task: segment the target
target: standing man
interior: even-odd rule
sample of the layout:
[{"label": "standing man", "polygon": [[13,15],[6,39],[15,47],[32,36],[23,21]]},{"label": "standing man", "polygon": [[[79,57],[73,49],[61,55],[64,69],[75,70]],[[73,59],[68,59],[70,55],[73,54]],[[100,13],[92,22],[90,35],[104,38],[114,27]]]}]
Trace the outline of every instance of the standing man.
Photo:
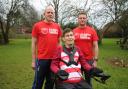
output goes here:
[{"label": "standing man", "polygon": [[47,6],[44,12],[44,20],[41,21],[36,23],[33,28],[32,33],[32,67],[35,71],[35,76],[33,84],[32,89],[42,89],[43,83],[44,83],[44,79],[46,79],[45,88],[43,89],[53,89],[53,86],[54,84],[51,78],[51,72],[50,67],[51,61],[53,58],[54,53],[59,43],[59,39],[61,35],[61,30],[60,26],[56,23],[53,22],[54,16],[54,12],[55,12],[53,7],[51,6]]},{"label": "standing man", "polygon": [[[85,58],[91,66],[95,67],[97,66],[98,56],[98,38],[97,34],[95,30],[89,26],[86,25],[87,21],[87,16],[85,12],[80,12],[78,16],[78,24],[80,25],[73,30],[75,37],[75,45],[79,47],[83,53],[85,57]],[[92,85],[91,83],[91,79],[89,75],[86,73],[85,74],[85,78],[87,82],[91,85]]]}]

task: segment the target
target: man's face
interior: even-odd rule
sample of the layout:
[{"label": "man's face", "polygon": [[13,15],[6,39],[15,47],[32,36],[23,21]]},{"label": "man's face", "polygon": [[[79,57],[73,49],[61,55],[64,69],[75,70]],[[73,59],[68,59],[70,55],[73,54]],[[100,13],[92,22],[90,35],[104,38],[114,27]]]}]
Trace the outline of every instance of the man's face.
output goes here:
[{"label": "man's face", "polygon": [[53,8],[48,8],[45,10],[44,17],[45,15],[45,20],[49,21],[47,22],[53,21],[54,16],[54,12]]},{"label": "man's face", "polygon": [[63,40],[65,44],[66,45],[70,45],[74,44],[74,35],[72,31],[71,31],[67,33],[66,33],[63,38]]},{"label": "man's face", "polygon": [[84,26],[86,24],[87,20],[87,16],[83,14],[82,14],[78,16],[78,22],[80,26]]}]

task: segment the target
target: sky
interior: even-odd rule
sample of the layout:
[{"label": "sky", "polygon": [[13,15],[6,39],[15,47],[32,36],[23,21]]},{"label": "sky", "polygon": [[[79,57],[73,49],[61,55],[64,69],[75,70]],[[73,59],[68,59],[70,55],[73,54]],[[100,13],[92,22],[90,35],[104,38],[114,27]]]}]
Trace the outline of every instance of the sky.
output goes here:
[{"label": "sky", "polygon": [[[30,0],[31,2],[30,3],[37,9],[35,10],[41,11],[46,5],[45,1],[43,0]],[[78,5],[78,0],[71,0],[73,4],[74,3],[77,3]],[[97,1],[99,0],[94,0]],[[83,1],[84,0],[82,0],[82,1]],[[81,2],[80,1],[80,3],[81,3]],[[90,3],[91,3],[91,2],[90,1]],[[88,4],[89,4],[89,3],[88,2]]]},{"label": "sky", "polygon": [[43,9],[46,5],[45,1],[44,3],[43,0],[29,0],[32,2],[30,2],[35,8],[39,13],[41,13]]}]

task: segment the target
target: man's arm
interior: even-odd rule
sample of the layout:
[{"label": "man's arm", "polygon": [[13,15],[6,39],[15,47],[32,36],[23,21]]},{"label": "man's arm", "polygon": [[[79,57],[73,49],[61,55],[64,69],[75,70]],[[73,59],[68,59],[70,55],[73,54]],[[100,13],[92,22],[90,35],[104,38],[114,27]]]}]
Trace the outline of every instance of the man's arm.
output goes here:
[{"label": "man's arm", "polygon": [[52,71],[56,74],[60,69],[59,68],[59,59],[57,58],[58,59],[53,59],[51,63],[51,66],[50,67]]},{"label": "man's arm", "polygon": [[61,57],[61,46],[58,46],[58,47],[55,52],[54,55],[53,60],[52,58],[51,66],[50,67],[52,71],[56,74],[60,69],[59,65]]},{"label": "man's arm", "polygon": [[79,53],[79,60],[82,67],[87,71],[88,71],[92,68],[88,63],[85,58],[83,54],[79,48],[77,48],[77,49]]},{"label": "man's arm", "polygon": [[35,64],[36,54],[37,42],[37,38],[36,37],[32,37],[32,68],[35,69],[35,65],[36,63]]},{"label": "man's arm", "polygon": [[98,46],[98,42],[96,41],[94,41],[93,44],[93,50],[94,54],[93,52],[94,56],[93,57],[94,61],[93,66],[96,67],[97,66],[98,56],[99,50]]}]

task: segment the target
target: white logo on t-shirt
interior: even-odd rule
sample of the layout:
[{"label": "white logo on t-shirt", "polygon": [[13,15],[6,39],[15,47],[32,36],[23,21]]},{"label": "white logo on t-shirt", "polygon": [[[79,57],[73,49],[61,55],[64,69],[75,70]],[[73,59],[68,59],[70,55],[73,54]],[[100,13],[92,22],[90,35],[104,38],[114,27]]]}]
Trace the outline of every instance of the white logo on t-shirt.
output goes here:
[{"label": "white logo on t-shirt", "polygon": [[41,28],[41,33],[44,34],[48,34],[48,29],[46,28]]},{"label": "white logo on t-shirt", "polygon": [[78,34],[80,33],[75,33],[75,39],[91,39],[91,34],[87,33],[82,33]]},{"label": "white logo on t-shirt", "polygon": [[52,34],[58,34],[58,30],[56,29],[49,29],[49,33]]},{"label": "white logo on t-shirt", "polygon": [[91,39],[91,34],[85,33],[81,33],[80,35],[80,39]]},{"label": "white logo on t-shirt", "polygon": [[41,28],[41,33],[44,34],[49,34],[47,33],[52,34],[58,34],[58,30],[56,29],[48,28],[50,29],[46,28]]}]

